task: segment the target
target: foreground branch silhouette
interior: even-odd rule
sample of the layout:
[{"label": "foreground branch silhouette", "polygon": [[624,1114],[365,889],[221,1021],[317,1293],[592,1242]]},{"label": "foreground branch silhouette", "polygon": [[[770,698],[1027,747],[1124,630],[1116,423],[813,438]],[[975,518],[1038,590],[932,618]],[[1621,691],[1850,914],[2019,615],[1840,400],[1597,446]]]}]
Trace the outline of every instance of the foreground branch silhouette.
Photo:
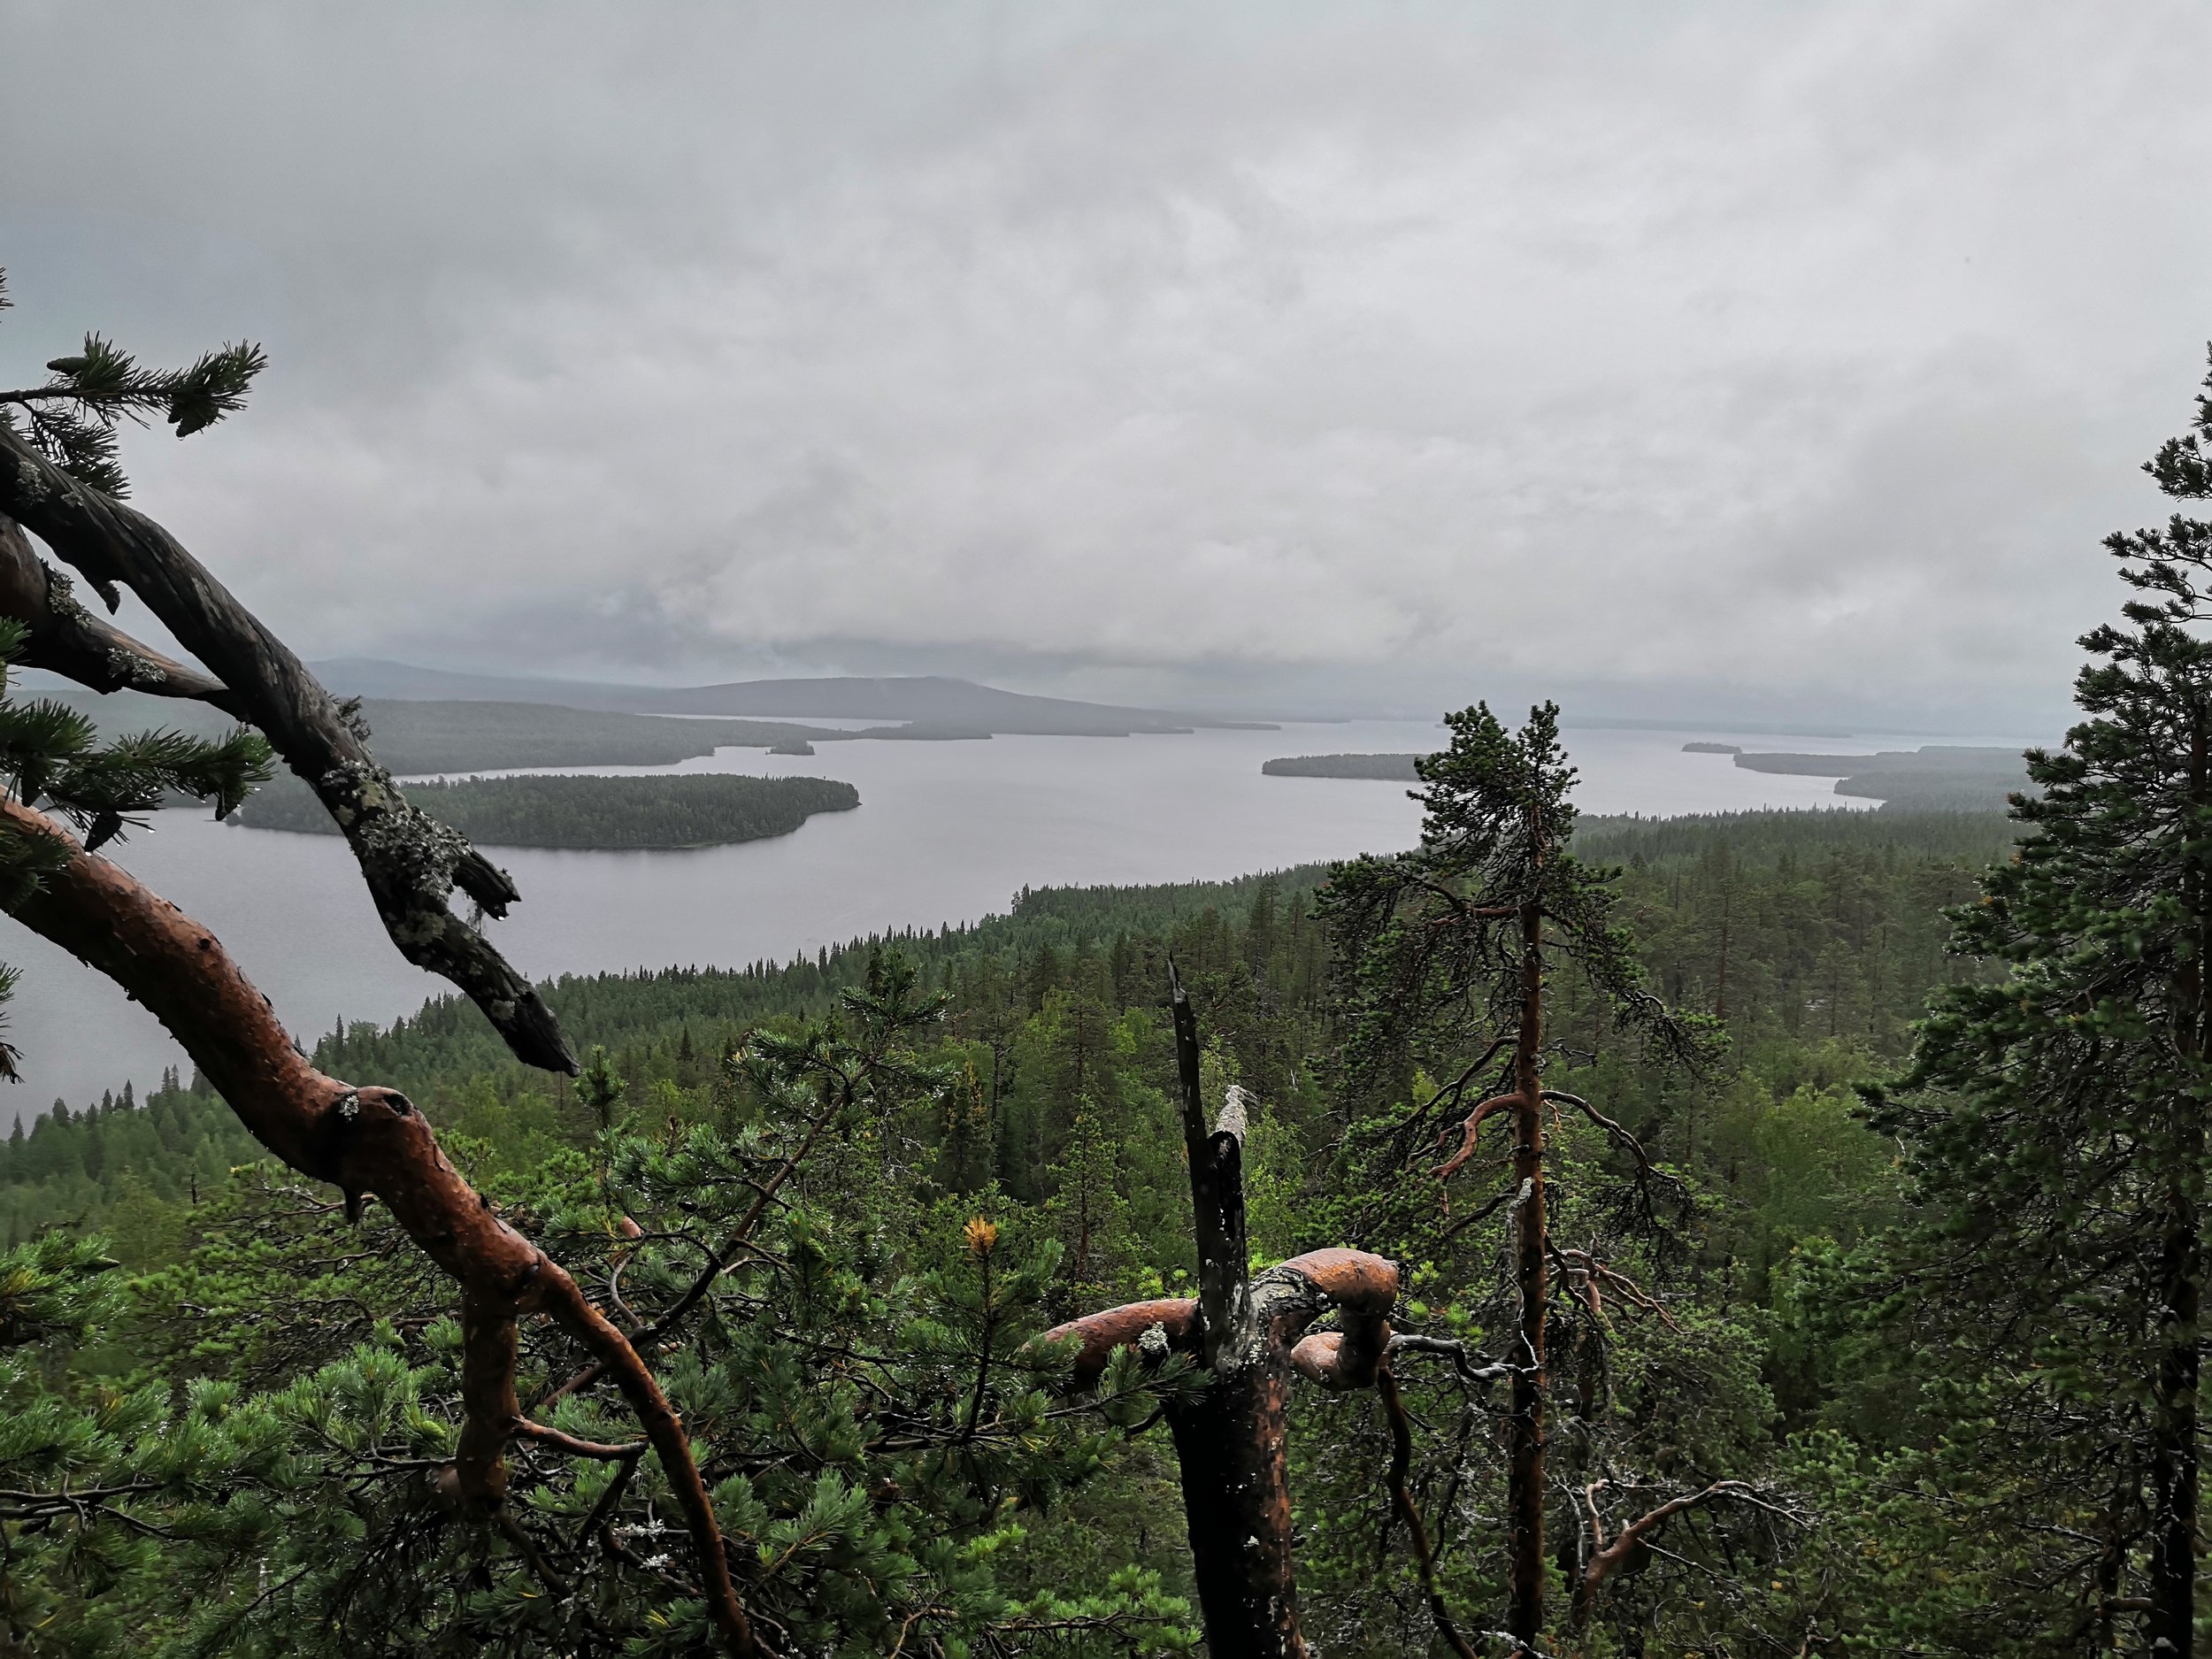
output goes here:
[{"label": "foreground branch silhouette", "polygon": [[450,980],[479,1006],[521,1061],[572,1075],[577,1062],[537,990],[471,925],[451,911],[448,895],[457,888],[494,918],[520,897],[511,879],[457,833],[412,806],[368,749],[365,733],[290,649],[162,526],[71,475],[3,424],[0,427],[0,540],[19,548],[17,523],[34,532],[115,606],[118,586],[128,587],[214,676],[197,675],[91,618],[63,586],[22,569],[20,553],[8,552],[6,586],[22,608],[8,610],[32,627],[28,660],[105,692],[119,685],[205,702],[255,726],[330,811],[353,851],[389,937],[406,960]]},{"label": "foreground branch silhouette", "polygon": [[12,908],[17,920],[112,979],[159,1019],[257,1140],[292,1170],[340,1187],[350,1215],[373,1194],[405,1232],[462,1288],[464,1423],[455,1461],[440,1487],[472,1517],[497,1520],[504,1505],[506,1445],[519,1432],[583,1456],[603,1456],[606,1448],[565,1444],[522,1418],[514,1386],[518,1320],[528,1314],[547,1314],[575,1339],[624,1394],[667,1474],[694,1540],[704,1595],[733,1652],[763,1652],[735,1596],[716,1521],[680,1422],[633,1345],[587,1298],[566,1271],[505,1222],[451,1166],[423,1115],[397,1090],[352,1085],[317,1071],[296,1048],[267,1001],[207,929],[32,809],[0,800],[0,824],[8,834],[46,839],[58,862],[39,887]]},{"label": "foreground branch silhouette", "polygon": [[[214,746],[166,733],[91,754],[89,723],[54,704],[8,710],[9,775],[0,802],[0,901],[24,925],[112,979],[158,1018],[259,1142],[296,1171],[340,1187],[350,1217],[373,1195],[462,1291],[464,1418],[454,1461],[438,1480],[440,1494],[470,1518],[514,1530],[504,1507],[507,1444],[519,1433],[579,1456],[635,1454],[561,1438],[523,1418],[515,1386],[518,1320],[541,1313],[562,1325],[625,1396],[663,1466],[693,1539],[702,1594],[727,1648],[742,1655],[764,1652],[735,1595],[718,1524],[681,1424],[634,1345],[588,1301],[565,1270],[503,1220],[445,1158],[424,1116],[397,1090],[351,1085],[315,1070],[213,933],[92,849],[178,784],[227,810],[265,769],[266,749],[243,733]],[[48,384],[0,395],[0,657],[56,672],[102,693],[127,688],[207,703],[256,728],[315,792],[347,838],[388,934],[404,956],[466,992],[522,1061],[560,1072],[579,1067],[540,994],[449,902],[457,889],[494,917],[519,897],[511,879],[457,834],[411,805],[369,750],[358,715],[330,696],[290,649],[157,522],[126,506],[113,440],[119,420],[160,418],[186,436],[236,411],[264,360],[257,346],[229,346],[181,372],[149,372],[96,334],[79,355],[53,360]],[[89,582],[112,611],[127,586],[211,672],[173,660],[95,617],[75,596],[71,580],[40,559],[27,527]],[[41,802],[92,824],[88,845],[37,807]],[[73,757],[81,760],[73,785],[56,780]]]}]

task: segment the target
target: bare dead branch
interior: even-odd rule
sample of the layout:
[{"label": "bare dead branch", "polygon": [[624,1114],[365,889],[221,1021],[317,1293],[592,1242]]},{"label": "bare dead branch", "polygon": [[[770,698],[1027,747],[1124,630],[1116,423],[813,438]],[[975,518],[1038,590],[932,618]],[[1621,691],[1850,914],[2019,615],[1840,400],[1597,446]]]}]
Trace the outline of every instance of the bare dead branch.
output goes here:
[{"label": "bare dead branch", "polygon": [[1698,1492],[1671,1499],[1624,1526],[1619,1535],[1608,1544],[1596,1495],[1607,1483],[1601,1480],[1585,1488],[1583,1497],[1591,1518],[1593,1548],[1574,1591],[1571,1617],[1572,1629],[1586,1628],[1602,1583],[1631,1563],[1642,1552],[1650,1548],[1651,1536],[1671,1517],[1726,1499],[1742,1501],[1778,1514],[1785,1513],[1765,1500],[1751,1484],[1739,1480],[1721,1480]]},{"label": "bare dead branch", "polygon": [[1420,1581],[1439,1633],[1459,1659],[1477,1659],[1476,1652],[1458,1630],[1436,1581],[1433,1554],[1425,1525],[1406,1485],[1411,1457],[1410,1423],[1392,1374],[1386,1365],[1378,1371],[1375,1382],[1393,1437],[1393,1452],[1386,1479],[1394,1509],[1406,1525]]},{"label": "bare dead branch", "polygon": [[1636,1160],[1641,1171],[1647,1176],[1655,1172],[1648,1156],[1638,1138],[1617,1121],[1600,1111],[1586,1100],[1563,1091],[1545,1089],[1541,1096],[1546,1101],[1575,1108],[1606,1133],[1612,1143],[1629,1150]]},{"label": "bare dead branch", "polygon": [[1585,1302],[1594,1317],[1605,1321],[1601,1291],[1609,1288],[1639,1310],[1656,1316],[1671,1332],[1680,1330],[1666,1308],[1632,1279],[1588,1252],[1578,1248],[1554,1249],[1552,1254],[1561,1264],[1570,1280],[1585,1293]]},{"label": "bare dead branch", "polygon": [[330,696],[292,651],[160,525],[54,467],[19,434],[0,429],[0,512],[28,528],[100,590],[112,610],[118,584],[128,586],[224,687],[225,708],[259,729],[329,810],[353,851],[388,934],[406,960],[447,979],[476,1002],[520,1060],[573,1075],[578,1064],[536,989],[448,904],[457,887],[490,916],[500,917],[519,895],[511,880],[465,840],[410,804]]},{"label": "bare dead branch", "polygon": [[151,649],[90,611],[75,597],[69,578],[39,559],[27,537],[12,520],[0,515],[0,613],[23,622],[30,631],[19,659],[26,666],[49,670],[103,693],[128,688],[156,695],[199,700],[243,720],[243,710],[221,683]]},{"label": "bare dead branch", "polygon": [[1171,1010],[1180,1088],[1180,1104],[1198,1258],[1201,1336],[1208,1365],[1219,1366],[1223,1343],[1232,1340],[1242,1324],[1249,1294],[1246,1216],[1241,1171],[1241,1135],[1233,1128],[1209,1132],[1201,1089],[1201,1055],[1194,1013],[1171,960],[1169,964]]},{"label": "bare dead branch", "polygon": [[1393,1358],[1402,1354],[1440,1355],[1451,1359],[1457,1373],[1464,1381],[1482,1385],[1511,1378],[1514,1368],[1503,1363],[1482,1363],[1463,1342],[1417,1333],[1394,1333],[1390,1339],[1386,1356]]}]

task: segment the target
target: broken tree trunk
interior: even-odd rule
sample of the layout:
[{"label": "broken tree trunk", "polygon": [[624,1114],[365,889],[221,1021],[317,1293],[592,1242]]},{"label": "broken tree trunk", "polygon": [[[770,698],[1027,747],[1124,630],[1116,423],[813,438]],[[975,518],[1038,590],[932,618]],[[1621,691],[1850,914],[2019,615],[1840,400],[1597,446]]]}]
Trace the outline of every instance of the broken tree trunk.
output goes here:
[{"label": "broken tree trunk", "polygon": [[159,1019],[261,1144],[297,1172],[339,1187],[351,1215],[373,1194],[402,1228],[462,1288],[464,1421],[455,1462],[439,1486],[474,1517],[499,1515],[507,1481],[503,1449],[523,1427],[514,1386],[518,1320],[529,1314],[549,1315],[587,1349],[624,1394],[664,1469],[695,1543],[702,1587],[728,1649],[743,1655],[763,1653],[736,1599],[716,1519],[680,1422],[633,1345],[588,1299],[565,1269],[502,1219],[444,1157],[424,1116],[397,1090],[353,1086],[318,1071],[296,1048],[269,1003],[209,931],[109,860],[89,853],[50,818],[12,800],[0,799],[0,833],[49,839],[59,865],[9,909],[24,925],[112,979]]},{"label": "broken tree trunk", "polygon": [[[1240,1159],[1245,1107],[1243,1091],[1232,1087],[1219,1118],[1210,1132],[1201,1094],[1198,1039],[1188,999],[1178,982],[1171,992],[1198,1255],[1200,1297],[1131,1304],[1064,1325],[1047,1337],[1080,1339],[1072,1379],[1079,1386],[1094,1381],[1116,1348],[1138,1345],[1156,1329],[1169,1349],[1194,1354],[1208,1376],[1204,1387],[1171,1403],[1166,1414],[1178,1454],[1192,1558],[1209,1652],[1217,1659],[1298,1659],[1306,1653],[1297,1611],[1286,1441],[1288,1387],[1294,1371],[1334,1389],[1372,1386],[1391,1339],[1387,1317],[1399,1292],[1399,1269],[1385,1258],[1343,1248],[1311,1252],[1253,1277],[1248,1269]],[[1308,1327],[1333,1311],[1341,1329],[1307,1335]]]}]

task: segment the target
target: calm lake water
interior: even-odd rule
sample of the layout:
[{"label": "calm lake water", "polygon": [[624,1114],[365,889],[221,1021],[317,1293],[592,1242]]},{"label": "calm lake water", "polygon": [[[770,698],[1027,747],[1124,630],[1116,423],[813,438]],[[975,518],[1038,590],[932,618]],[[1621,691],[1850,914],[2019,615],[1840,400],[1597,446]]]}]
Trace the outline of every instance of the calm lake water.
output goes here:
[{"label": "calm lake water", "polygon": [[[815,757],[779,757],[739,749],[655,771],[762,772],[842,778],[860,790],[858,810],[817,816],[791,836],[687,852],[619,853],[493,849],[525,895],[492,936],[531,975],[787,959],[872,932],[966,922],[1004,909],[1020,887],[1205,879],[1412,845],[1419,814],[1401,784],[1263,777],[1261,761],[1283,755],[1433,749],[1441,728],[1424,723],[1356,722],[1134,738],[999,737],[985,741],[872,741],[822,746]],[[122,863],[218,933],[295,1030],[310,1040],[341,1018],[389,1021],[446,988],[403,963],[388,943],[339,838],[220,826],[196,811],[168,811],[118,851]],[[36,1113],[59,1094],[75,1104],[130,1078],[142,1089],[183,1057],[148,1015],[108,983],[11,924],[0,929],[0,956],[25,971],[9,1019],[26,1078],[4,1101],[12,1112]],[[1844,806],[1829,780],[1751,772],[1680,748],[1693,737],[1805,752],[1863,752],[1927,741],[1863,736],[1845,740],[1591,730],[1568,732],[1585,811],[1663,816],[1763,807]]]}]

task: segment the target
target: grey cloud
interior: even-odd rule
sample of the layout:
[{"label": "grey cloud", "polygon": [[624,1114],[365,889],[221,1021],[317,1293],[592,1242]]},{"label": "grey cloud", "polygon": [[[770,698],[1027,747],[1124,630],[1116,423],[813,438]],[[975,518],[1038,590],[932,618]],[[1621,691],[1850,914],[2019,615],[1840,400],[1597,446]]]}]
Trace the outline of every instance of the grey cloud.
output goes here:
[{"label": "grey cloud", "polygon": [[[2155,163],[2212,139],[2198,77],[2212,23],[2197,7],[1855,4],[1793,7],[497,7],[100,9],[0,2],[0,136],[19,165],[0,188],[0,248],[22,306],[0,332],[0,363],[29,364],[91,324],[176,355],[222,333],[268,335],[278,366],[246,418],[189,445],[134,444],[140,493],[309,649],[641,677],[903,664],[1130,694],[1391,702],[1558,684],[1625,702],[1763,697],[1897,710],[2057,705],[2081,627],[2113,603],[2096,536],[2160,511],[2131,468],[2184,415],[2212,319],[2212,230]],[[73,119],[88,62],[100,63],[111,119]]]}]

